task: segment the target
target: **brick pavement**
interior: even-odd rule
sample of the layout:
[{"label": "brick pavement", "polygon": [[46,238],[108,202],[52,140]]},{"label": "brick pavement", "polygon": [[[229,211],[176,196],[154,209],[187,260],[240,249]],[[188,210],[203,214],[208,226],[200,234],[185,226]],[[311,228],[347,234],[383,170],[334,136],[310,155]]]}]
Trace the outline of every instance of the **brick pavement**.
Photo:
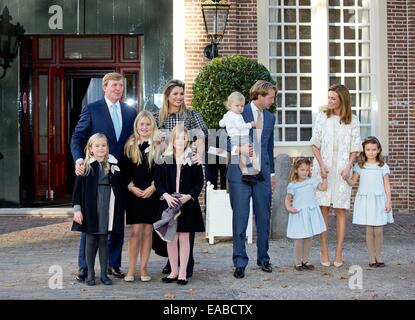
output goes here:
[{"label": "brick pavement", "polygon": [[[222,300],[259,299],[391,299],[415,299],[414,280],[415,270],[413,245],[415,238],[415,215],[402,215],[395,215],[395,223],[386,227],[384,235],[384,257],[388,267],[381,269],[371,269],[367,267],[367,255],[365,245],[364,227],[354,226],[349,220],[344,251],[345,266],[340,268],[326,268],[318,266],[318,240],[316,239],[312,250],[311,261],[318,267],[312,272],[295,272],[292,267],[292,241],[284,239],[270,241],[270,250],[271,262],[278,267],[270,274],[262,273],[254,263],[256,249],[255,244],[247,247],[250,259],[245,278],[241,280],[234,279],[231,257],[232,251],[232,242],[228,239],[223,239],[214,245],[209,245],[203,234],[199,234],[196,243],[195,252],[196,262],[194,275],[186,287],[179,287],[175,284],[164,284],[159,280],[162,276],[160,270],[164,264],[165,259],[152,254],[150,258],[149,271],[154,279],[147,283],[138,282],[128,283],[115,279],[113,286],[107,287],[100,284],[94,287],[89,287],[74,281],[74,273],[77,269],[77,255],[79,235],[70,231],[71,218],[26,217],[0,216],[0,299],[137,299],[170,300],[218,299]],[[353,264],[360,265],[363,269],[363,288],[359,290],[351,290],[348,285],[349,279],[348,268]],[[48,281],[52,275],[48,269],[54,265],[61,266],[63,273],[63,288],[53,290],[48,287]],[[330,219],[330,253],[334,254],[334,217]],[[127,264],[127,248],[125,244],[123,254],[123,266],[125,271]],[[129,233],[128,227],[126,233],[126,241]]]}]

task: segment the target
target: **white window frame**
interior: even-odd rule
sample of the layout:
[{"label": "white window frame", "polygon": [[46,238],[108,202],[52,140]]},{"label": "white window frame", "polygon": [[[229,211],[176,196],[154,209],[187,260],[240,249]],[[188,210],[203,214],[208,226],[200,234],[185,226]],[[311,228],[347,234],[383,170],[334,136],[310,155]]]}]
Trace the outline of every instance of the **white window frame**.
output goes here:
[{"label": "white window frame", "polygon": [[[388,116],[387,45],[387,30],[386,21],[387,9],[386,0],[368,0],[370,4],[370,20],[371,96],[371,134],[380,138],[386,155],[388,152]],[[311,0],[312,14],[311,22],[312,46],[312,71],[314,71],[312,78],[312,104],[313,124],[316,114],[320,111],[321,107],[327,104],[327,91],[329,84],[329,52],[328,31],[328,0]],[[258,61],[269,68],[269,1],[257,0],[258,30]],[[310,142],[275,142],[276,154],[286,153],[292,156],[312,156]]]}]

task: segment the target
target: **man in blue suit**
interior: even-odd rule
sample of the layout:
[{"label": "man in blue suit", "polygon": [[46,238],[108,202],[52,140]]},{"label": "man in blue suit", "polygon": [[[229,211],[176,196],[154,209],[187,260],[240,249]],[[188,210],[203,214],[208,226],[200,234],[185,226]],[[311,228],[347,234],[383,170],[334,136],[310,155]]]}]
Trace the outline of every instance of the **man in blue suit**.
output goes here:
[{"label": "man in blue suit", "polygon": [[[268,243],[270,220],[270,213],[272,197],[272,189],[275,185],[273,148],[274,150],[274,134],[275,116],[267,109],[274,103],[277,90],[275,85],[259,79],[250,90],[251,102],[245,105],[242,115],[246,123],[255,121],[257,127],[249,130],[252,144],[240,146],[231,146],[231,161],[228,167],[227,176],[229,184],[229,192],[231,205],[233,212],[233,261],[235,269],[234,278],[244,278],[245,270],[249,260],[245,249],[246,233],[250,209],[250,201],[252,197],[257,235],[257,264],[265,272],[272,272],[268,250]],[[253,151],[260,160],[260,172],[256,177],[255,181],[243,179],[239,164],[239,154],[253,155]]]},{"label": "man in blue suit", "polygon": [[[83,175],[85,169],[83,160],[84,158],[84,149],[90,136],[96,133],[103,133],[107,137],[109,145],[109,153],[119,160],[123,154],[124,144],[133,131],[133,124],[137,113],[135,109],[120,101],[124,91],[124,77],[118,73],[109,73],[104,76],[102,83],[102,88],[104,92],[104,99],[88,104],[83,108],[77,125],[74,131],[71,142],[71,150],[73,158],[75,162],[75,173],[78,175]],[[120,271],[122,249],[124,237],[124,226],[121,233],[111,233],[108,240],[109,252],[109,268],[108,273],[113,275],[119,278],[123,278],[124,274]],[[88,273],[85,257],[85,234],[82,232],[78,258],[79,270],[78,281],[84,281]]]}]

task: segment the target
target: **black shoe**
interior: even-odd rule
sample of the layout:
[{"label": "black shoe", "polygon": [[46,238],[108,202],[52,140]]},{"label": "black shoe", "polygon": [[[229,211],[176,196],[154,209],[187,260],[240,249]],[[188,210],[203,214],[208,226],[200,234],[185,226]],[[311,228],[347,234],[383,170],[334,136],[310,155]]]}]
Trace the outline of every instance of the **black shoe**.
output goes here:
[{"label": "black shoe", "polygon": [[88,269],[86,268],[81,268],[79,269],[79,273],[76,277],[76,280],[80,282],[85,282],[86,279],[88,275]]},{"label": "black shoe", "polygon": [[174,282],[178,280],[178,276],[174,277],[176,278],[163,277],[162,280],[162,282],[166,283],[170,283]]},{"label": "black shoe", "polygon": [[238,279],[243,278],[244,278],[245,274],[244,273],[244,269],[239,267],[237,267],[234,272],[234,277]]},{"label": "black shoe", "polygon": [[376,267],[385,267],[385,263],[383,262],[376,262]]},{"label": "black shoe", "polygon": [[92,280],[87,280],[86,283],[88,286],[94,286],[96,284],[95,279],[90,279]]},{"label": "black shoe", "polygon": [[307,262],[306,263],[302,263],[302,268],[305,270],[309,270],[311,271],[315,269],[315,267]]},{"label": "black shoe", "polygon": [[270,273],[272,272],[272,268],[270,263],[267,261],[263,262],[259,265],[261,266],[261,270],[265,272]]},{"label": "black shoe", "polygon": [[112,275],[117,278],[122,278],[120,279],[124,278],[125,274],[121,271],[119,267],[110,267],[107,269],[107,273],[110,275]]},{"label": "black shoe", "polygon": [[294,265],[294,269],[297,271],[303,271],[304,270],[303,265]]},{"label": "black shoe", "polygon": [[162,274],[170,274],[171,272],[171,267],[169,261],[170,260],[168,260],[165,266],[162,270]]},{"label": "black shoe", "polygon": [[255,176],[251,175],[242,175],[242,179],[241,180],[246,183],[250,185],[255,185],[257,182],[257,178],[256,180]]},{"label": "black shoe", "polygon": [[113,284],[111,279],[107,276],[102,276],[100,279],[103,284],[106,285],[111,285]]},{"label": "black shoe", "polygon": [[178,279],[177,282],[177,284],[181,285],[185,285],[189,282],[187,280],[183,279]]}]

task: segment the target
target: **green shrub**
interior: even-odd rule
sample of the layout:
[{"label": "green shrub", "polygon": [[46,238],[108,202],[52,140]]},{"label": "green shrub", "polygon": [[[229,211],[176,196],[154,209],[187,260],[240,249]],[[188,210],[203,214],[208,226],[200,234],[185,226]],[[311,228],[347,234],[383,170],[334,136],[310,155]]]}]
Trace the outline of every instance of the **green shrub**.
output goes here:
[{"label": "green shrub", "polygon": [[[265,80],[275,84],[275,83],[266,67],[254,60],[241,56],[229,56],[216,58],[204,66],[196,78],[193,87],[193,98],[192,105],[194,109],[200,112],[208,128],[219,128],[218,122],[227,111],[224,104],[229,94],[235,91],[239,91],[245,96],[246,102],[250,101],[249,91],[253,84],[258,80]],[[275,110],[275,105],[270,108],[273,113]]]}]

